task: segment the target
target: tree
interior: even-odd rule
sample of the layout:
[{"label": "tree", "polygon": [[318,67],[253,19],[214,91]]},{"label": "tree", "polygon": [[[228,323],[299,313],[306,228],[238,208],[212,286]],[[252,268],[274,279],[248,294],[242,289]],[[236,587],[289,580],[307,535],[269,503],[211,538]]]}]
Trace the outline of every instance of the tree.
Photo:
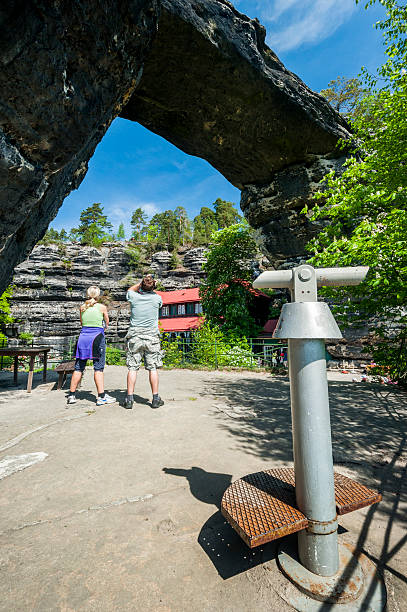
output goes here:
[{"label": "tree", "polygon": [[325,198],[325,204],[314,208],[312,218],[329,220],[323,230],[309,245],[312,265],[331,266],[370,265],[366,281],[359,286],[330,290],[327,294],[335,297],[342,320],[356,324],[367,321],[374,336],[373,352],[376,362],[390,367],[391,376],[407,384],[407,142],[406,110],[407,106],[407,47],[405,35],[407,31],[407,7],[398,5],[394,0],[379,0],[387,11],[386,19],[375,25],[384,32],[385,49],[388,59],[379,69],[376,78],[363,70],[364,79],[372,92],[361,101],[358,114],[353,123],[359,147],[357,154],[351,153],[344,172],[339,178],[329,173],[319,198]]},{"label": "tree", "polygon": [[133,212],[130,223],[133,229],[132,236],[137,240],[141,240],[144,227],[147,221],[147,215],[140,206]]},{"label": "tree", "polygon": [[122,222],[119,226],[117,234],[117,239],[120,240],[125,240],[125,234],[124,225]]},{"label": "tree", "polygon": [[227,227],[231,225],[239,223],[242,221],[242,217],[237,211],[234,206],[234,203],[217,198],[213,204],[215,211],[215,216],[219,229]]},{"label": "tree", "polygon": [[80,224],[78,228],[72,228],[72,235],[83,244],[86,245],[98,246],[105,240],[110,238],[109,233],[107,233],[113,229],[111,223],[107,220],[107,216],[103,214],[103,208],[100,203],[94,203],[83,211],[81,212],[80,219]]},{"label": "tree", "polygon": [[337,77],[336,79],[329,82],[328,87],[320,92],[321,95],[325,97],[335,110],[342,113],[346,118],[351,119],[354,117],[358,110],[359,101],[367,94],[367,90],[358,78],[352,78],[348,79],[344,77]]},{"label": "tree", "polygon": [[206,320],[212,325],[221,326],[223,331],[240,336],[250,337],[257,333],[258,327],[249,309],[253,298],[244,281],[251,283],[253,274],[251,263],[257,252],[257,247],[252,236],[252,231],[247,223],[240,223],[220,230],[212,235],[212,245],[207,254],[207,261],[204,267],[207,277],[199,289]]},{"label": "tree", "polygon": [[37,244],[49,245],[47,244],[57,244],[62,242],[66,242],[69,238],[68,234],[64,228],[59,232],[53,228],[49,227],[46,232],[42,239]]},{"label": "tree", "polygon": [[159,226],[158,227],[157,246],[161,248],[166,248],[171,251],[179,245],[179,236],[178,221],[173,210],[167,210],[162,213],[158,213],[152,217],[150,224]]},{"label": "tree", "polygon": [[211,235],[218,230],[218,225],[216,220],[216,216],[214,211],[207,207],[202,207],[199,214],[194,219],[194,228],[193,243],[198,246],[203,245],[209,244],[211,239]]},{"label": "tree", "polygon": [[178,224],[178,243],[184,246],[186,242],[190,241],[191,237],[191,223],[188,217],[186,209],[181,206],[177,206],[174,211],[174,214]]}]

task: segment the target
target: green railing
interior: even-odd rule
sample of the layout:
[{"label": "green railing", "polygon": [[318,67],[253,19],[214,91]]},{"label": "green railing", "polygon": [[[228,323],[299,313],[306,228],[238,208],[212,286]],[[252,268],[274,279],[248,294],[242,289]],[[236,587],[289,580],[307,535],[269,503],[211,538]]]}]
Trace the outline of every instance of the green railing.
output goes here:
[{"label": "green railing", "polygon": [[[269,340],[257,339],[248,339],[247,343],[235,346],[224,342],[195,340],[191,338],[163,338],[161,343],[163,355],[163,366],[169,368],[183,367],[220,369],[224,368],[253,369],[271,369],[283,367],[287,364],[287,345],[275,343],[271,344]],[[120,365],[125,364],[126,352],[123,341],[107,341],[107,364]]]},{"label": "green railing", "polygon": [[[176,337],[171,338],[163,336],[161,341],[164,368],[175,368],[179,367],[221,369],[225,368],[250,369],[268,369],[283,368],[287,363],[287,345],[280,344],[273,340],[254,338],[238,345],[215,341],[213,342]],[[67,337],[66,348],[56,349],[51,348],[48,354],[48,367],[51,371],[60,363],[74,358],[74,352],[77,336]],[[107,340],[106,363],[112,365],[126,365],[126,340]],[[0,356],[0,369],[12,367],[13,357]],[[28,367],[28,358],[19,357],[19,368]],[[42,357],[38,356],[36,367],[41,369]],[[22,345],[37,345],[35,341],[27,343],[18,342]],[[0,346],[7,346],[7,340],[1,340]]]}]

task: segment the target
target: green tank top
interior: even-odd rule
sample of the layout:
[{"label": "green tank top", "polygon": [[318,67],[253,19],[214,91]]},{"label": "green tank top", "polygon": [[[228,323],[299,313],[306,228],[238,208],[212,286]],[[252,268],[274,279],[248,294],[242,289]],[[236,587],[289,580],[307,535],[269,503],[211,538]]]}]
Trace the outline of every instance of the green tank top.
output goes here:
[{"label": "green tank top", "polygon": [[95,304],[95,305],[88,308],[82,313],[82,325],[88,327],[103,327],[103,315],[99,307],[99,304]]}]

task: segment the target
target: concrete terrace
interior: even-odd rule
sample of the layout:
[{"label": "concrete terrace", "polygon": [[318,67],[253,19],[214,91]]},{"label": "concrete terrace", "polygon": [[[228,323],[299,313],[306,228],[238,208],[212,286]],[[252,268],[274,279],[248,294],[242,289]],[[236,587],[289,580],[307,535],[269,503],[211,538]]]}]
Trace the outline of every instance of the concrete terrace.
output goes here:
[{"label": "concrete terrace", "polygon": [[[145,372],[141,372],[136,390],[138,402],[133,411],[125,411],[118,403],[96,408],[91,370],[87,370],[78,403],[67,410],[64,391],[53,390],[54,382],[42,384],[37,373],[32,394],[24,392],[25,375],[20,375],[20,389],[7,386],[7,374],[0,381],[0,462],[11,458],[1,480],[0,543],[0,611],[131,611],[189,612],[291,610],[278,594],[283,580],[275,562],[276,544],[272,543],[250,551],[223,519],[218,509],[222,494],[231,481],[252,471],[292,464],[291,434],[288,379],[260,373],[174,370],[161,372],[161,392],[166,405],[155,412],[149,406],[150,393]],[[351,382],[351,376],[331,375],[330,390],[335,469],[383,493],[382,503],[341,517],[341,540],[357,544],[376,562],[387,583],[390,612],[402,612],[407,601],[406,498],[407,394],[391,386]],[[106,390],[121,400],[126,369],[110,365],[106,371]],[[33,452],[38,462],[20,471],[12,471]]]}]

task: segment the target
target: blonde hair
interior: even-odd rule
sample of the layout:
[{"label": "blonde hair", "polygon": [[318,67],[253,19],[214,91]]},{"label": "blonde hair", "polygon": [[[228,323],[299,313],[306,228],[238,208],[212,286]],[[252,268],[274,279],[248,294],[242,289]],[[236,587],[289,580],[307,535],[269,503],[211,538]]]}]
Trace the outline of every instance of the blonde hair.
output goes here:
[{"label": "blonde hair", "polygon": [[91,286],[87,289],[86,294],[87,298],[85,302],[81,307],[81,312],[85,311],[90,307],[94,306],[99,301],[98,299],[100,295],[100,291],[99,287],[95,286]]}]

